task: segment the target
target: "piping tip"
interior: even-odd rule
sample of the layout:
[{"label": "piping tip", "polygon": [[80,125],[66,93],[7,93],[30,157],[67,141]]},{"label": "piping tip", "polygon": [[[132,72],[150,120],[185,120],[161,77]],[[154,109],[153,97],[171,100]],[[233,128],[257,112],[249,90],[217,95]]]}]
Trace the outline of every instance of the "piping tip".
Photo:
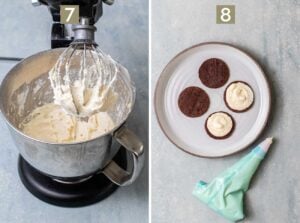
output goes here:
[{"label": "piping tip", "polygon": [[269,150],[270,146],[271,145],[273,141],[273,137],[269,137],[265,139],[260,145],[261,149],[265,151],[266,152]]},{"label": "piping tip", "polygon": [[270,137],[266,138],[266,141],[267,139],[270,144],[274,142],[273,141],[274,137]]}]

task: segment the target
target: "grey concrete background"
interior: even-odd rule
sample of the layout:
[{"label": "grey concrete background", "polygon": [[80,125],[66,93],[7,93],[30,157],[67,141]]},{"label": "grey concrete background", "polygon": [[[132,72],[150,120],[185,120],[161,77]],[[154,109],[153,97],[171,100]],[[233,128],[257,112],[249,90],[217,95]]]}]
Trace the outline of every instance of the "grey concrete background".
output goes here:
[{"label": "grey concrete background", "polygon": [[[276,0],[229,1],[203,0],[178,1],[170,0],[152,0],[152,94],[161,71],[171,58],[184,49],[198,43],[208,41],[222,41],[234,44],[253,56],[262,66],[270,82],[273,97],[271,117],[268,124],[263,133],[254,144],[268,136],[274,136],[276,141],[253,181],[251,187],[246,196],[246,212],[247,218],[242,222],[300,223],[300,167],[299,162],[300,152],[299,148],[300,140],[299,128],[300,124],[300,101],[299,97],[300,77],[299,73],[300,65],[299,57],[300,53],[300,1],[288,0],[284,1]],[[193,197],[191,193],[196,182],[202,179],[208,182],[223,170],[245,155],[249,150],[225,158],[213,159],[198,158],[185,153],[178,149],[164,136],[157,123],[155,115],[152,116],[152,223],[180,223],[184,222],[193,223],[219,223],[227,221],[214,213]],[[215,18],[216,5],[222,3],[236,5],[236,25],[216,25]]]},{"label": "grey concrete background", "polygon": [[[17,162],[18,152],[13,144],[3,119],[1,116],[0,124],[0,223],[30,223],[34,222],[49,223],[65,223],[69,222],[76,223],[110,222],[115,223],[124,222],[137,223],[148,222],[148,162],[146,162],[144,170],[136,183],[128,187],[120,188],[111,196],[102,202],[88,207],[71,209],[56,207],[45,203],[32,196],[24,187],[20,181],[17,172]],[[135,108],[128,122],[129,126],[137,133],[146,145],[148,145],[148,28],[148,0],[141,0],[121,1],[117,0],[113,6],[105,6],[103,17],[98,21],[97,26],[96,40],[102,49],[128,68],[137,87],[137,98]],[[0,56],[26,57],[30,55],[50,48],[50,36],[52,20],[50,14],[45,6],[34,8],[29,0],[0,1],[1,12],[0,17]],[[0,61],[0,82],[7,72],[16,63]]]}]

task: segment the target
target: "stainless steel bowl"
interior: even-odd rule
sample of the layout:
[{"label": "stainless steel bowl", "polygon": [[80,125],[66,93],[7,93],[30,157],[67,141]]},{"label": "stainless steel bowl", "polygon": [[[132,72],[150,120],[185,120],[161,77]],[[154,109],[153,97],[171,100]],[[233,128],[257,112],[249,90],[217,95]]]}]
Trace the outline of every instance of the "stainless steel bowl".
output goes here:
[{"label": "stainless steel bowl", "polygon": [[[23,60],[10,70],[4,79],[0,87],[0,108],[7,123],[15,144],[23,158],[36,169],[54,178],[61,179],[83,178],[101,171],[114,182],[119,185],[127,185],[132,183],[138,176],[142,168],[144,161],[144,156],[143,145],[136,135],[123,125],[133,108],[135,97],[135,92],[129,77],[125,68],[120,65],[120,77],[114,89],[116,92],[120,92],[117,103],[108,112],[116,125],[110,133],[103,135],[91,140],[73,143],[61,144],[63,143],[51,143],[35,139],[26,135],[20,131],[19,126],[26,116],[36,108],[44,104],[53,102],[53,92],[48,79],[48,72],[54,65],[63,49],[55,49],[38,53]],[[112,160],[118,149],[111,146],[112,138],[125,147],[132,156],[133,167],[130,172],[122,169]]]}]

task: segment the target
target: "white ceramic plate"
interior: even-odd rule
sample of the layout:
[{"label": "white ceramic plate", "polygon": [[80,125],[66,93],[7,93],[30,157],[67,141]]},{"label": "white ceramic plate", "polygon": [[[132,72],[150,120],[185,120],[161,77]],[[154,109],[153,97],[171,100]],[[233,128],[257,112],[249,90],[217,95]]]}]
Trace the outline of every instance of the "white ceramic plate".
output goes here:
[{"label": "white ceramic plate", "polygon": [[[270,90],[264,74],[262,70],[259,66],[250,56],[238,49],[230,45],[222,43],[203,43],[184,50],[172,59],[165,68],[162,73],[157,84],[155,92],[155,104],[156,114],[160,125],[163,131],[166,135],[176,146],[193,155],[207,157],[220,157],[232,154],[245,148],[255,140],[262,131],[268,119],[270,108]],[[208,111],[200,117],[196,118],[190,118],[184,115],[178,108],[178,99],[179,95],[185,88],[191,86],[197,86],[205,90],[208,94],[210,98],[210,106]],[[248,111],[241,113],[236,113],[231,111],[227,108],[223,99],[224,91],[228,84],[237,80],[246,81],[252,88],[255,95],[255,100],[253,105]],[[198,76],[198,70],[201,64],[209,58],[220,58],[227,64],[230,70],[230,76],[228,81],[223,87],[215,89],[209,88],[202,84]],[[222,140],[217,140],[209,137],[205,129],[205,121],[210,114],[217,111],[224,111],[230,114],[234,119],[236,124],[235,129],[230,137]]]}]

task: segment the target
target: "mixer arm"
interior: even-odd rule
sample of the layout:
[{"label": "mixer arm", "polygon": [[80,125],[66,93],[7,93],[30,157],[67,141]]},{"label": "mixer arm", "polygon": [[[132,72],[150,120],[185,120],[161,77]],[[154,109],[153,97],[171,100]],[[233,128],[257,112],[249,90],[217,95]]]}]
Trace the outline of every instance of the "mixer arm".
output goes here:
[{"label": "mixer arm", "polygon": [[105,3],[111,6],[114,2],[114,0],[32,0],[32,5],[37,6],[42,5],[46,5],[49,9],[52,16],[53,22],[51,37],[51,48],[66,47],[71,43],[73,39],[73,34],[70,25],[68,24],[65,25],[60,23],[60,5],[79,5],[79,16],[80,18],[84,17],[89,19],[90,25],[94,25],[99,19],[103,15],[103,10],[102,3]]},{"label": "mixer arm", "polygon": [[106,166],[102,172],[107,177],[113,182],[120,186],[124,186],[132,184],[136,180],[140,173],[143,167],[144,163],[144,148],[142,143],[134,133],[126,127],[123,126],[115,132],[113,136],[117,141],[119,143],[130,153],[133,161],[133,166],[131,172],[123,169],[116,163],[112,161]]},{"label": "mixer arm", "polygon": [[102,3],[106,3],[108,5],[112,5],[114,2],[114,0],[32,0],[32,5],[37,6],[42,5],[46,5],[49,9],[53,18],[54,23],[55,22],[59,22],[60,20],[60,5],[79,5],[79,12],[80,12],[79,16],[89,18],[90,22],[91,20],[91,25],[95,24],[102,15],[103,14],[103,10]]}]

